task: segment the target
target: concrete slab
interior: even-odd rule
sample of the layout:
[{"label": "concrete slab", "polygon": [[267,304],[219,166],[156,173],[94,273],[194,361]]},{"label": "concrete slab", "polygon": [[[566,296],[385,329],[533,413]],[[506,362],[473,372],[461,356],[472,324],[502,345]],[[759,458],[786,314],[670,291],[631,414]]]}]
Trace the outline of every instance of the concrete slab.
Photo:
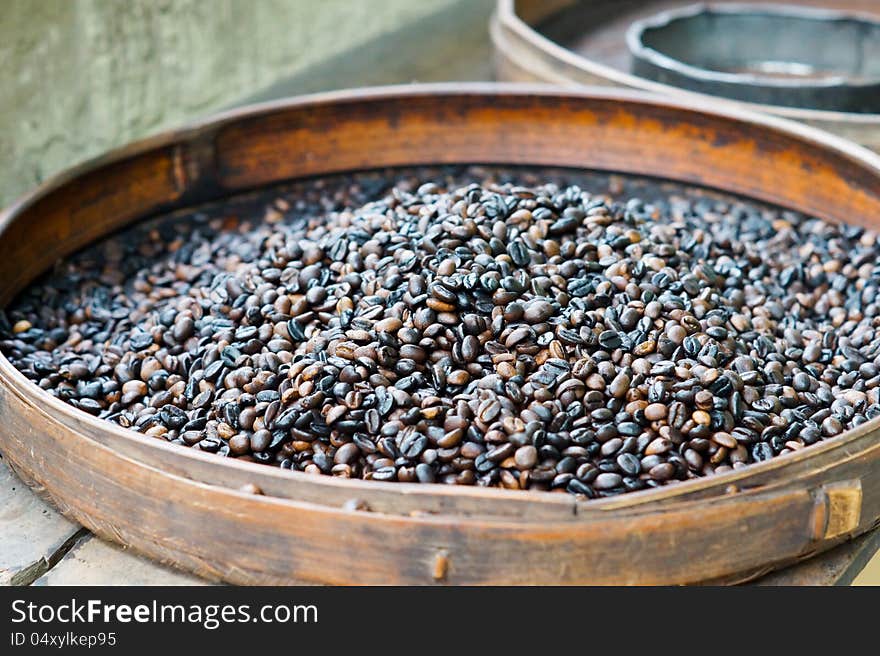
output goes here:
[{"label": "concrete slab", "polygon": [[72,547],[75,540],[86,535],[86,531],[63,516],[26,486],[10,469],[7,463],[0,458],[0,585],[27,585],[45,572]]},{"label": "concrete slab", "polygon": [[55,586],[74,585],[142,585],[146,586],[209,585],[206,581],[153,562],[119,546],[101,540],[90,534],[79,542],[48,572],[35,581],[34,585],[51,585]]}]

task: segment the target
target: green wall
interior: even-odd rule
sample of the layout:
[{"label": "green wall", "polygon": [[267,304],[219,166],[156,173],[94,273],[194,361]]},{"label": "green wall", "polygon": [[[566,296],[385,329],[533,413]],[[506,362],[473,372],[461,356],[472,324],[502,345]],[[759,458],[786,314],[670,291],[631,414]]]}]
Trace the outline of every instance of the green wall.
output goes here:
[{"label": "green wall", "polygon": [[453,5],[453,0],[0,0],[0,195],[0,207],[55,172],[116,146],[250,97],[282,78],[306,71],[313,65]]}]

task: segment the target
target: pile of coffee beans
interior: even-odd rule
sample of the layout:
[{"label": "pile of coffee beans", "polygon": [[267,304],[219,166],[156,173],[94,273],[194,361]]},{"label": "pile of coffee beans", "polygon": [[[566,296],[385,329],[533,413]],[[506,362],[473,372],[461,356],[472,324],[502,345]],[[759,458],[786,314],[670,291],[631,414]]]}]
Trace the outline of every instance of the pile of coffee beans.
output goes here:
[{"label": "pile of coffee beans", "polygon": [[0,316],[0,349],[37,385],[81,410],[150,437],[230,457],[311,473],[385,481],[444,483],[565,491],[592,499],[731,470],[801,449],[880,415],[880,247],[875,233],[705,191],[596,174],[472,167],[372,173],[298,183],[267,197],[248,197],[140,224],[70,258],[26,291]]}]

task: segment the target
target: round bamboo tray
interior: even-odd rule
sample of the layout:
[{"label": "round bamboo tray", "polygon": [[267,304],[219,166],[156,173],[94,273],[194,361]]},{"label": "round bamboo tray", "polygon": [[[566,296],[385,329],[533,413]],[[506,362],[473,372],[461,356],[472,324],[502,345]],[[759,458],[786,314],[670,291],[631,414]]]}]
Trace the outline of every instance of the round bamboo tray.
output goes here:
[{"label": "round bamboo tray", "polygon": [[[162,561],[214,579],[238,583],[453,584],[670,584],[743,580],[826,549],[875,526],[880,518],[880,418],[800,452],[718,476],[607,499],[583,501],[565,494],[346,480],[310,475],[217,457],[142,436],[83,413],[39,389],[0,356],[0,451],[28,483],[45,492],[65,513],[98,534]],[[423,164],[471,163],[577,167],[655,176],[718,188],[827,218],[880,227],[880,157],[847,142],[800,125],[729,109],[702,108],[622,90],[569,91],[527,87],[459,84],[332,93],[241,109],[125,148],[57,177],[0,214],[0,307],[59,258],[126,224],[151,215],[291,179],[362,169]]]},{"label": "round bamboo tray", "polygon": [[[880,151],[880,113],[860,113],[778,106],[725,99],[650,80],[631,72],[631,56],[626,41],[626,32],[633,21],[647,19],[665,10],[677,9],[694,4],[693,0],[498,0],[489,28],[493,43],[496,78],[503,81],[544,82],[565,85],[598,85],[631,88],[660,94],[686,103],[699,104],[715,99],[733,108],[760,112],[795,120],[829,131]],[[871,0],[775,0],[775,5],[801,5],[863,15],[880,20],[880,4]],[[736,4],[742,0],[715,0],[714,5]]]}]

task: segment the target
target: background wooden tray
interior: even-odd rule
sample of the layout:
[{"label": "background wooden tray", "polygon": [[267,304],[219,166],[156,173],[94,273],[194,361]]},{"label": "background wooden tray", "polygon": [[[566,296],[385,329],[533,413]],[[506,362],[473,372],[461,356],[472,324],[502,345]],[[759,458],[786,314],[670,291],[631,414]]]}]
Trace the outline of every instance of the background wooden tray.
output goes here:
[{"label": "background wooden tray", "polygon": [[[227,460],[142,437],[76,410],[40,390],[0,357],[0,450],[26,480],[41,487],[66,513],[99,535],[208,577],[239,583],[684,583],[747,578],[830,547],[877,524],[880,511],[878,419],[805,451],[727,474],[617,498],[585,502],[566,495],[340,480]],[[0,215],[1,304],[58,258],[123,225],[155,213],[294,178],[367,168],[446,163],[484,163],[570,166],[652,175],[724,189],[834,220],[839,217],[877,228],[880,211],[880,158],[853,145],[797,125],[725,109],[697,109],[624,91],[561,91],[459,84],[333,93],[245,109],[129,147],[54,180]],[[246,483],[260,487],[262,496],[239,491]],[[349,510],[355,498],[369,510]]]},{"label": "background wooden tray", "polygon": [[[490,32],[493,41],[496,78],[503,81],[544,82],[566,85],[601,85],[647,90],[685,102],[700,104],[714,97],[647,80],[631,73],[631,59],[624,35],[633,21],[646,18],[668,9],[698,4],[697,0],[497,0],[496,9],[491,21]],[[716,99],[730,106],[763,112],[795,120],[824,129],[876,149],[880,149],[880,114],[862,114],[771,106]],[[776,0],[772,4],[796,4],[880,16],[880,4],[873,0]],[[716,0],[713,4],[736,2],[741,0]]]}]

